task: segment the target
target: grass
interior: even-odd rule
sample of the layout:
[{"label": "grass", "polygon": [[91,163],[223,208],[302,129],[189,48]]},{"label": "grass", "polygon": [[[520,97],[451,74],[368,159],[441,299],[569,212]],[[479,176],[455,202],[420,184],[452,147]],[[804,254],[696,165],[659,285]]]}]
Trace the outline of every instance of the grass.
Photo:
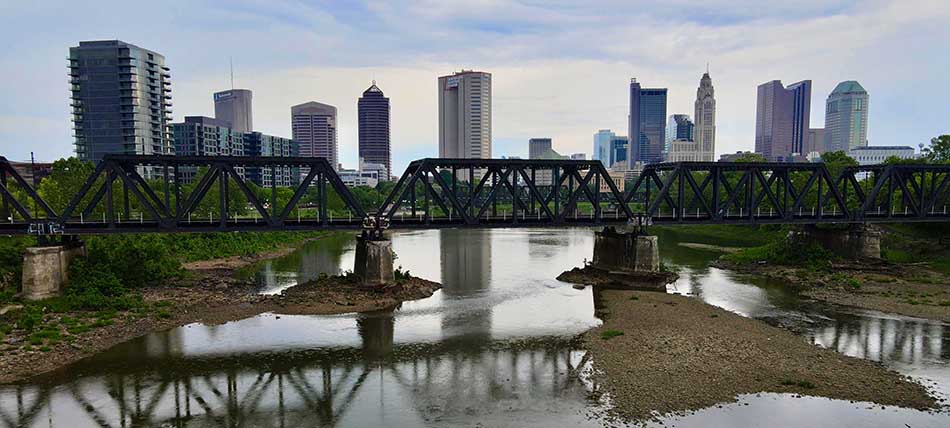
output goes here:
[{"label": "grass", "polygon": [[813,389],[817,386],[815,384],[809,381],[805,380],[795,380],[788,378],[784,378],[780,383],[784,386],[797,386],[806,389]]},{"label": "grass", "polygon": [[601,337],[603,340],[607,340],[611,339],[615,337],[624,335],[623,331],[611,329],[607,329],[602,332]]},{"label": "grass", "polygon": [[673,235],[678,242],[696,242],[721,246],[739,246],[746,247],[759,246],[783,237],[786,233],[782,228],[774,226],[750,226],[728,225],[679,225],[675,226],[653,226],[649,229],[665,235]]}]

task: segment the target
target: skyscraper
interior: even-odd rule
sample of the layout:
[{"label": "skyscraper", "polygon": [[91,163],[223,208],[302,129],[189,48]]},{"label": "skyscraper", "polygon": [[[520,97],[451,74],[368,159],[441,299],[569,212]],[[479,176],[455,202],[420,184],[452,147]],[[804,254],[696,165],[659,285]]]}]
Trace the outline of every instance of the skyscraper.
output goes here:
[{"label": "skyscraper", "polygon": [[694,118],[695,122],[694,139],[697,143],[700,160],[710,162],[715,161],[716,111],[716,102],[714,96],[714,90],[708,70],[702,76],[697,92],[697,97],[694,106]]},{"label": "skyscraper", "polygon": [[684,114],[674,114],[669,116],[667,124],[665,141],[668,149],[669,143],[675,140],[681,140],[694,141],[694,124],[688,115]]},{"label": "skyscraper", "polygon": [[633,78],[630,83],[630,101],[628,121],[630,143],[628,147],[627,159],[629,168],[633,169],[637,161],[646,164],[660,162],[665,144],[667,109],[667,88],[644,88]]},{"label": "skyscraper", "polygon": [[771,161],[790,161],[793,154],[803,154],[808,138],[811,92],[811,81],[807,80],[791,84],[787,88],[783,86],[780,80],[775,80],[758,86],[756,118],[755,152],[761,154]]},{"label": "skyscraper", "polygon": [[626,162],[629,151],[629,139],[625,136],[615,136],[610,143],[611,150],[610,155],[610,167],[619,162]]},{"label": "skyscraper", "polygon": [[233,131],[245,133],[253,131],[252,112],[252,91],[245,89],[231,89],[214,93],[215,115],[216,119],[230,123],[230,127]]},{"label": "skyscraper", "polygon": [[71,88],[71,102],[77,155],[81,160],[98,161],[107,153],[142,154],[175,154],[170,127],[171,87],[169,68],[165,66],[163,56],[155,52],[118,40],[82,41],[79,46],[69,48],[69,72]]},{"label": "skyscraper", "polygon": [[[337,109],[333,106],[312,101],[291,107],[292,139],[297,142],[300,156],[305,157],[326,158],[335,170],[338,166],[337,121]],[[301,171],[302,174],[309,171]]]},{"label": "skyscraper", "polygon": [[847,152],[856,148],[867,146],[867,128],[869,95],[857,81],[844,81],[839,83],[827,98],[825,120],[825,135],[826,147],[828,151],[843,151]]},{"label": "skyscraper", "polygon": [[542,154],[546,151],[552,149],[552,138],[530,138],[529,141],[529,159],[539,159]]},{"label": "skyscraper", "polygon": [[601,129],[593,136],[593,160],[600,160],[605,166],[610,167],[610,141],[616,136],[615,133],[608,129]]},{"label": "skyscraper", "polygon": [[390,101],[377,86],[374,80],[371,86],[364,91],[358,102],[358,120],[359,124],[358,149],[359,158],[366,162],[385,165],[385,171],[380,178],[389,181],[391,174],[390,109]]},{"label": "skyscraper", "polygon": [[492,130],[491,105],[491,73],[463,70],[450,75],[438,77],[439,107],[439,156],[443,158],[491,158],[491,134]]}]

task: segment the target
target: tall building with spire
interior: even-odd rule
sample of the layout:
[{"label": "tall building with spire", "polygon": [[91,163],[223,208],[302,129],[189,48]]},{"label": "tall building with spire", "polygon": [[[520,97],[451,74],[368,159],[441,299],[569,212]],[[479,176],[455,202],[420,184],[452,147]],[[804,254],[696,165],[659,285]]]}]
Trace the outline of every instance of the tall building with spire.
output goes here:
[{"label": "tall building with spire", "polygon": [[714,90],[707,66],[707,70],[702,77],[697,92],[694,114],[694,139],[697,145],[700,160],[710,162],[715,161],[716,111],[716,102],[714,96]]},{"label": "tall building with spire", "polygon": [[365,162],[386,165],[385,177],[379,177],[388,181],[392,175],[391,164],[390,117],[390,102],[373,80],[372,85],[364,91],[358,102],[358,150],[359,158]]},{"label": "tall building with spire", "polygon": [[244,133],[248,133],[253,131],[252,110],[252,91],[247,89],[231,89],[223,91],[215,92],[213,95],[215,112],[215,119],[221,120],[227,122],[232,130]]},{"label": "tall building with spire", "polygon": [[839,83],[827,98],[825,120],[825,146],[828,151],[843,151],[848,152],[856,148],[867,146],[867,128],[869,96],[865,89],[856,81],[844,81]]}]

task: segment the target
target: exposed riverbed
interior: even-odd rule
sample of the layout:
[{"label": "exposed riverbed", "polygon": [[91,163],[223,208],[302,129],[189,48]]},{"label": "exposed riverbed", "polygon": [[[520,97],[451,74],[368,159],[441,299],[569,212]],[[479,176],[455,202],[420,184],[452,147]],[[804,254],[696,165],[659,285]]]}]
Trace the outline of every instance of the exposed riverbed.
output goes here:
[{"label": "exposed riverbed", "polygon": [[[58,372],[0,388],[0,418],[13,426],[96,426],[100,425],[191,426],[310,426],[452,426],[481,424],[485,426],[602,426],[606,421],[588,395],[593,385],[581,375],[591,358],[572,337],[597,325],[592,289],[577,290],[553,277],[591,257],[594,236],[589,229],[564,230],[445,230],[395,234],[393,244],[399,264],[416,276],[441,282],[444,288],[427,299],[405,303],[394,311],[326,316],[280,315],[269,313],[221,325],[193,324],[133,340]],[[781,285],[704,266],[719,254],[707,250],[680,246],[660,235],[662,262],[680,273],[680,279],[668,287],[668,291],[693,296],[737,314],[760,319],[790,329],[811,341],[849,355],[873,360],[925,382],[945,398],[950,392],[950,347],[941,346],[950,336],[943,323],[804,302]],[[740,396],[740,402],[662,421],[680,426],[868,426],[950,426],[948,415],[844,401],[771,394]],[[253,265],[243,273],[258,282],[261,293],[276,293],[299,282],[352,269],[354,241],[345,238],[313,242],[286,257]]]}]

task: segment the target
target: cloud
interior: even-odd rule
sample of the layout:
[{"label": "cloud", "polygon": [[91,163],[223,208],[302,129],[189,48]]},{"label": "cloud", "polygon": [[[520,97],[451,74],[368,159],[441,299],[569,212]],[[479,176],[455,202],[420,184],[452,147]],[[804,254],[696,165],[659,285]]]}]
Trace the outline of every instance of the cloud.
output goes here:
[{"label": "cloud", "polygon": [[418,1],[414,2],[259,1],[172,1],[157,9],[151,3],[99,2],[95,7],[77,8],[66,2],[8,3],[0,7],[2,36],[17,43],[0,53],[0,67],[7,71],[0,81],[0,98],[14,101],[0,104],[0,155],[23,158],[32,148],[43,147],[43,159],[68,155],[71,142],[65,73],[67,49],[82,40],[116,37],[163,53],[172,69],[174,116],[212,114],[211,93],[228,86],[228,58],[234,57],[237,85],[254,90],[255,125],[263,132],[289,136],[289,107],[311,99],[336,105],[340,113],[340,151],[343,162],[353,165],[356,155],[356,100],[374,76],[391,101],[394,160],[397,171],[414,157],[437,155],[437,76],[465,67],[493,72],[493,132],[496,155],[525,155],[528,137],[551,136],[559,152],[590,152],[593,132],[604,127],[626,135],[628,78],[636,77],[646,86],[669,87],[669,113],[692,113],[696,87],[708,60],[716,89],[718,125],[717,152],[752,149],[756,84],[771,80],[813,80],[812,126],[823,124],[824,98],[839,80],[857,79],[870,91],[869,138],[873,144],[914,144],[946,130],[948,90],[943,74],[950,64],[950,57],[939,50],[949,37],[950,2],[935,0],[803,1],[763,5],[757,0],[670,0],[578,2],[556,1]]}]

